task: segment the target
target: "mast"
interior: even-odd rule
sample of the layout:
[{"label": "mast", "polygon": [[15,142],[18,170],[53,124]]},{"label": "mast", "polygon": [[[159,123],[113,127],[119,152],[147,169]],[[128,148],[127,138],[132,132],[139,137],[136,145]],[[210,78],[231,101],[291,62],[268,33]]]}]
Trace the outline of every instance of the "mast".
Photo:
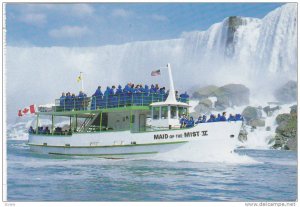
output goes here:
[{"label": "mast", "polygon": [[166,100],[166,102],[173,102],[171,103],[177,102],[175,94],[174,84],[173,81],[172,72],[171,67],[169,62],[167,65],[167,66],[169,78],[169,92],[168,96]]}]

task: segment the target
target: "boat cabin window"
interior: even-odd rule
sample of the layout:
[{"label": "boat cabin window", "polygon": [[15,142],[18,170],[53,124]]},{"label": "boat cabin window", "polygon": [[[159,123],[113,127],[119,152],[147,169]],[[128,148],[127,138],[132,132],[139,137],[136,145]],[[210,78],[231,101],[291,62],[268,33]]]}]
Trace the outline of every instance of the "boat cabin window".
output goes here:
[{"label": "boat cabin window", "polygon": [[176,119],[177,117],[177,107],[175,106],[171,106],[171,117],[172,119]]},{"label": "boat cabin window", "polygon": [[153,117],[151,117],[155,120],[159,119],[159,115],[160,107],[153,107]]},{"label": "boat cabin window", "polygon": [[187,108],[182,107],[178,107],[178,111],[179,117],[182,117],[183,114],[187,115]]},{"label": "boat cabin window", "polygon": [[168,106],[162,106],[161,109],[161,119],[167,119],[168,117]]}]

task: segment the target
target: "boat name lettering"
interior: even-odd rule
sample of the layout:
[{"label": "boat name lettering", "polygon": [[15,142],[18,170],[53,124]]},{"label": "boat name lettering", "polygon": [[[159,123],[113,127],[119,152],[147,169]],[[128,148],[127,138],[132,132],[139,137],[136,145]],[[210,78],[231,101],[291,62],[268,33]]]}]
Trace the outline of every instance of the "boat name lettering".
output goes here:
[{"label": "boat name lettering", "polygon": [[208,134],[207,135],[207,130],[203,131],[202,132],[202,136],[207,136]]},{"label": "boat name lettering", "polygon": [[154,135],[154,139],[168,139],[169,135],[168,137],[168,134],[156,134],[158,135]]},{"label": "boat name lettering", "polygon": [[178,138],[182,138],[195,137],[206,136],[208,135],[207,130],[203,131],[200,131],[186,132],[179,134],[155,134],[154,137],[155,140],[160,139],[167,139]]}]

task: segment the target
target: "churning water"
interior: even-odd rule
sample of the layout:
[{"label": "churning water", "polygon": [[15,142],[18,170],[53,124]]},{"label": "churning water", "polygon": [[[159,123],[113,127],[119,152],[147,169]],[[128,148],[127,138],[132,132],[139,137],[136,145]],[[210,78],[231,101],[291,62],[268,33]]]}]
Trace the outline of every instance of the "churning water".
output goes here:
[{"label": "churning water", "polygon": [[25,140],[8,140],[7,144],[8,160],[8,168],[7,193],[8,201],[295,201],[297,197],[297,160],[296,153],[291,151],[265,150],[237,150],[238,155],[227,158],[232,160],[211,160],[204,162],[196,155],[181,151],[181,154],[170,153],[170,157],[162,156],[160,161],[159,156],[147,159],[130,159],[116,160],[93,157],[68,157],[36,154],[30,151]]}]

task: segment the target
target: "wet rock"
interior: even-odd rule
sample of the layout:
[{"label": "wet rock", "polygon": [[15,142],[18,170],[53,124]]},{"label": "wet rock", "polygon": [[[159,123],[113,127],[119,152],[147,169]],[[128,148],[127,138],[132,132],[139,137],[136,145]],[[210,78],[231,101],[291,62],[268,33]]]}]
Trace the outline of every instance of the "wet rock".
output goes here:
[{"label": "wet rock", "polygon": [[213,95],[214,91],[215,91],[219,88],[218,87],[213,85],[211,85],[204,87],[200,88],[192,94],[193,98],[201,100],[201,99],[205,99]]},{"label": "wet rock", "polygon": [[276,121],[278,125],[276,129],[275,143],[272,148],[279,148],[284,149],[297,150],[297,113],[295,113],[295,110],[291,110],[291,114],[280,114],[276,117]]},{"label": "wet rock", "polygon": [[213,103],[212,102],[210,99],[203,99],[205,100],[200,100],[198,104],[199,105],[203,105],[209,108],[212,108]]},{"label": "wet rock", "polygon": [[248,141],[247,140],[247,136],[248,134],[245,128],[243,126],[241,130],[240,131],[240,132],[238,136],[238,140],[242,142]]},{"label": "wet rock", "polygon": [[192,116],[194,119],[195,120],[196,118],[197,120],[200,115],[203,116],[203,113],[195,112],[193,112],[188,115]]},{"label": "wet rock", "polygon": [[274,94],[277,100],[283,103],[289,103],[296,102],[297,100],[297,82],[295,81],[289,81],[281,87],[276,90]]},{"label": "wet rock", "polygon": [[228,84],[221,87],[213,86],[213,85],[205,87],[199,89],[193,93],[193,98],[195,98],[201,100],[206,99],[209,97],[215,97],[218,99],[215,103],[215,108],[218,110],[223,110],[229,107],[235,106],[239,106],[244,105],[249,103],[249,96],[250,92],[248,88],[241,84]]},{"label": "wet rock", "polygon": [[261,119],[262,115],[261,109],[260,111],[258,108],[250,106],[247,107],[243,110],[242,115],[246,121],[246,123],[248,123],[252,120],[259,119]]},{"label": "wet rock", "polygon": [[250,90],[245,86],[241,84],[228,84],[218,88],[219,89],[214,92],[214,94],[217,98],[215,105],[216,108],[221,108],[219,109],[223,110],[229,107],[235,106],[239,106],[249,104],[249,100]]},{"label": "wet rock", "polygon": [[290,114],[297,114],[297,105],[294,105],[290,107],[291,109]]},{"label": "wet rock", "polygon": [[297,148],[297,139],[288,139],[287,144],[286,142],[286,147],[290,150],[295,150],[296,152]]},{"label": "wet rock", "polygon": [[274,112],[280,109],[282,107],[278,106],[274,107],[267,106],[263,108],[263,110],[267,115],[268,116],[272,116]]},{"label": "wet rock", "polygon": [[271,127],[269,126],[267,126],[266,129],[266,131],[271,131]]},{"label": "wet rock", "polygon": [[234,39],[235,33],[240,25],[242,25],[243,21],[241,17],[235,16],[231,16],[227,19],[228,25],[227,33],[226,46],[225,55],[229,57],[231,57],[234,53],[235,52],[234,48]]},{"label": "wet rock", "polygon": [[212,108],[212,104],[213,104],[211,100],[207,99],[205,99],[200,101],[199,101],[198,105],[195,108],[195,112],[200,113],[210,113],[210,112]]},{"label": "wet rock", "polygon": [[290,114],[284,113],[286,114],[281,114],[277,115],[276,119],[276,123],[279,125],[284,122],[287,122],[289,120],[290,116]]},{"label": "wet rock", "polygon": [[253,127],[264,127],[265,125],[265,120],[261,119],[253,119],[249,121],[248,124],[249,125]]}]

